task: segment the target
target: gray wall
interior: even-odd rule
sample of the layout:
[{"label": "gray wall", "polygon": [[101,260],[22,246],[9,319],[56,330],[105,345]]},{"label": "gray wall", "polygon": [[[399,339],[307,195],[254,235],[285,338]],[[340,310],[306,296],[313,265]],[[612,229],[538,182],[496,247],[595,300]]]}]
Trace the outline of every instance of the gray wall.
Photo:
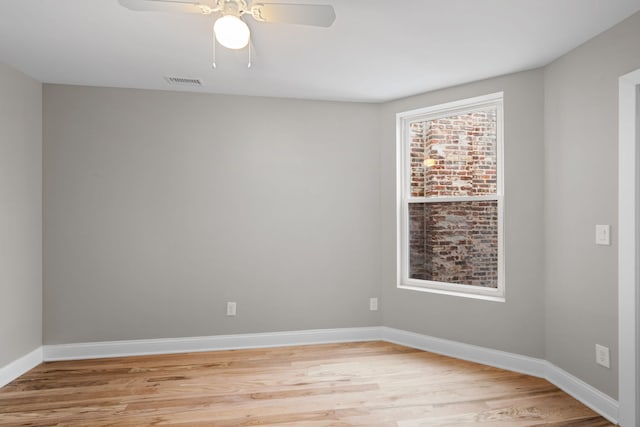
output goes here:
[{"label": "gray wall", "polygon": [[[382,290],[384,297],[384,325],[453,340],[536,357],[544,357],[544,322],[543,245],[544,226],[542,221],[543,191],[543,70],[534,70],[416,96],[386,104],[382,113],[381,164],[382,181],[381,190],[382,216],[381,231],[382,267]],[[395,137],[396,113],[500,91],[504,91],[505,243],[506,302],[502,303],[415,291],[396,289],[396,141]]]},{"label": "gray wall", "polygon": [[[379,155],[376,105],[192,94],[168,92],[44,85],[44,344],[380,325],[381,313],[368,311],[368,298],[377,294],[379,287]],[[225,317],[225,301],[238,302],[238,317]]]},{"label": "gray wall", "polygon": [[42,109],[41,98],[42,88],[40,84],[9,66],[0,63],[0,367],[40,347],[42,340],[42,148]]},{"label": "gray wall", "polygon": [[[640,13],[627,20],[554,62],[545,69],[545,185],[546,333],[547,359],[551,362],[615,398],[617,394],[617,319],[617,127],[618,77],[640,67]],[[594,224],[612,224],[612,246],[595,246],[594,241]],[[595,343],[611,347],[612,368],[608,369],[595,365]]]}]

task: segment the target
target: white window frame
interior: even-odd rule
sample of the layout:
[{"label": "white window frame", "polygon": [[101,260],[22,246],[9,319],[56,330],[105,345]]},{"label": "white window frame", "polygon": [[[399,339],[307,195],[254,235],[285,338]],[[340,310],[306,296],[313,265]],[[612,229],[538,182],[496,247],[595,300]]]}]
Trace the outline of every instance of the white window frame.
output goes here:
[{"label": "white window frame", "polygon": [[[397,288],[413,290],[503,302],[505,301],[504,236],[503,127],[504,127],[503,92],[486,95],[399,113],[396,115],[397,125],[397,201]],[[497,288],[415,279],[409,278],[409,217],[408,212],[409,200],[415,203],[429,203],[467,201],[497,200],[498,218],[498,261]],[[410,122],[426,121],[469,112],[495,106],[497,115],[496,134],[496,194],[483,196],[443,197],[411,197],[410,137]]]}]

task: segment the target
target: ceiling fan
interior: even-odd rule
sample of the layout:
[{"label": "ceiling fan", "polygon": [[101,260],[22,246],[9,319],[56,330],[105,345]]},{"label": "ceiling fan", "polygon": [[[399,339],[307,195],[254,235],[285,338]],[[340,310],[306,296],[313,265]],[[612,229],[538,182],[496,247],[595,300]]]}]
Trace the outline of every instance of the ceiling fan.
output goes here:
[{"label": "ceiling fan", "polygon": [[243,19],[246,14],[259,22],[293,24],[323,27],[330,27],[335,20],[335,11],[331,5],[272,3],[249,3],[244,0],[119,0],[120,4],[126,8],[136,11],[158,11],[210,15],[214,14],[219,15],[214,24],[215,39],[223,46],[230,49],[241,49],[249,44],[250,32],[249,28]]}]

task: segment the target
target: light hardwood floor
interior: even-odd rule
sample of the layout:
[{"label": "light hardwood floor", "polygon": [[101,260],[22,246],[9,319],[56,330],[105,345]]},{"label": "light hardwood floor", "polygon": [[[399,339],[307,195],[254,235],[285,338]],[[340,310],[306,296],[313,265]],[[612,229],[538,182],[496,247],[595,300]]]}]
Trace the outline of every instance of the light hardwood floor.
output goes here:
[{"label": "light hardwood floor", "polygon": [[356,426],[379,427],[458,426],[612,426],[607,421],[545,380],[383,342],[369,342],[151,356],[44,363],[0,390],[0,425],[61,426],[89,426],[196,425],[226,427],[256,426],[285,427],[337,427]]}]

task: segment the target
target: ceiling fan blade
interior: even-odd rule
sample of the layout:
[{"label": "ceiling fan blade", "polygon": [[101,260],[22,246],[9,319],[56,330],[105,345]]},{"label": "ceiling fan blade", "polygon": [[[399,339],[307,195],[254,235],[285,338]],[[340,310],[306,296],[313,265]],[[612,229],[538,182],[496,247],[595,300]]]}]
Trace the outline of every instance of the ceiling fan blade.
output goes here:
[{"label": "ceiling fan blade", "polygon": [[336,19],[334,8],[330,5],[287,4],[281,3],[270,3],[266,4],[258,3],[251,6],[251,14],[257,20],[263,22],[281,23],[305,25],[324,27],[330,27]]},{"label": "ceiling fan blade", "polygon": [[203,14],[209,14],[215,11],[211,6],[202,1],[184,0],[118,0],[122,6],[128,9],[136,11],[154,11],[178,13]]}]

